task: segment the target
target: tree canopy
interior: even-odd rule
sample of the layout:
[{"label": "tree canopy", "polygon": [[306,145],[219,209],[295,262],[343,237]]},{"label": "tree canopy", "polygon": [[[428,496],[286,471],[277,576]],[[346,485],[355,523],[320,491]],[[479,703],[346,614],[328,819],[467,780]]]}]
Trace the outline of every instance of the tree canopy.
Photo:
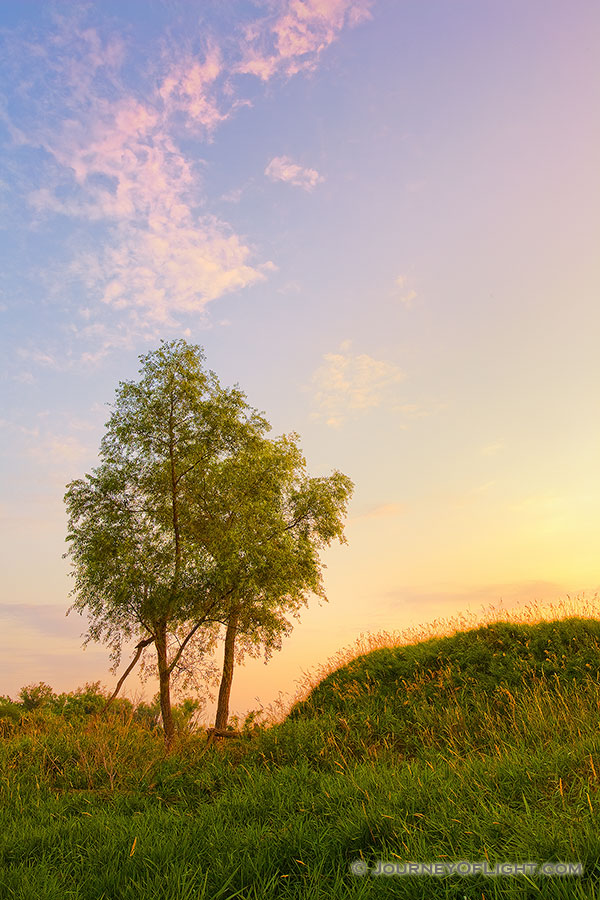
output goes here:
[{"label": "tree canopy", "polygon": [[140,380],[120,382],[99,451],[100,464],[87,475],[68,484],[65,497],[69,518],[67,538],[75,583],[73,608],[87,611],[90,623],[87,638],[107,643],[117,666],[124,641],[137,640],[136,653],[126,676],[146,647],[155,646],[164,730],[168,742],[173,734],[170,693],[171,678],[193,645],[200,656],[210,650],[220,629],[225,628],[225,662],[216,724],[226,722],[236,639],[239,649],[263,646],[268,655],[291,625],[285,614],[297,612],[313,593],[325,598],[319,552],[335,538],[343,542],[343,520],[353,485],[349,478],[336,470],[327,478],[309,478],[296,433],[269,440],[267,419],[249,406],[240,388],[223,388],[214,373],[205,369],[202,349],[181,340],[161,344],[160,348],[141,357]]}]

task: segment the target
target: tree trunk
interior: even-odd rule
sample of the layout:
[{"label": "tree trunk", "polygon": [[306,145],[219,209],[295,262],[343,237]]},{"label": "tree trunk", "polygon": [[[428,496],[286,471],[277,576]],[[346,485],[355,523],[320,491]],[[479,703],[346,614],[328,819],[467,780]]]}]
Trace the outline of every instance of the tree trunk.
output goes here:
[{"label": "tree trunk", "polygon": [[226,730],[229,711],[229,702],[233,676],[234,666],[234,658],[235,642],[239,617],[239,611],[233,610],[228,621],[225,640],[224,657],[223,668],[218,700],[215,723],[215,730]]},{"label": "tree trunk", "polygon": [[170,689],[170,672],[168,664],[167,651],[167,640],[166,625],[161,625],[156,632],[156,645],[159,677],[160,705],[166,746],[170,748],[174,735],[174,725],[171,706]]}]

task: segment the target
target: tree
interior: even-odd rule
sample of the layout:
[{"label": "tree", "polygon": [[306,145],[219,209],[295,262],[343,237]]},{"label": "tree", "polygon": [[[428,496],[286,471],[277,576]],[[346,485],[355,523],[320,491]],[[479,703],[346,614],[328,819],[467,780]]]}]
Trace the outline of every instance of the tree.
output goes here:
[{"label": "tree", "polygon": [[[177,340],[141,357],[140,381],[120,383],[100,449],[100,466],[68,486],[65,498],[69,514],[68,553],[73,561],[75,582],[73,607],[90,615],[88,638],[108,642],[114,663],[118,666],[123,640],[138,639],[133,666],[145,648],[153,644],[156,651],[162,718],[168,744],[174,732],[170,695],[171,677],[188,645],[196,637],[210,646],[211,626],[228,591],[226,572],[206,548],[211,542],[211,504],[203,486],[209,465],[236,452],[252,435],[264,433],[269,427],[265,419],[249,408],[240,390],[221,388],[214,373],[204,371],[202,350]],[[193,505],[203,522],[192,522],[189,512]]]},{"label": "tree", "polygon": [[240,453],[224,460],[215,468],[214,476],[220,487],[222,533],[218,538],[220,552],[229,555],[229,568],[235,588],[228,597],[222,624],[226,626],[223,667],[216,715],[215,728],[220,731],[226,727],[235,658],[241,658],[246,651],[256,654],[262,646],[268,659],[273,650],[281,648],[281,637],[292,629],[286,614],[296,615],[313,594],[326,600],[319,552],[335,538],[344,543],[343,520],[353,485],[348,477],[337,471],[327,478],[309,478],[306,472],[306,462],[298,446],[298,435],[293,433],[273,441],[255,436]]},{"label": "tree", "polygon": [[[338,471],[327,479],[307,479],[296,435],[270,440],[265,437],[270,427],[262,415],[250,407],[239,388],[223,389],[213,373],[204,369],[202,350],[181,340],[161,344],[160,348],[141,357],[140,381],[120,382],[100,447],[100,466],[68,485],[65,497],[69,517],[68,540],[75,582],[73,608],[88,612],[90,623],[87,640],[102,640],[110,646],[114,664],[118,665],[124,640],[137,640],[136,652],[116,690],[147,648],[155,646],[162,720],[167,744],[175,734],[170,697],[172,676],[183,666],[184,657],[195,644],[196,655],[205,659],[223,625],[227,628],[224,681],[231,680],[233,652],[238,634],[253,646],[261,642],[268,649],[289,625],[283,613],[297,610],[311,590],[323,595],[317,549],[336,536],[343,540],[341,520],[353,484]],[[222,710],[230,693],[223,686]]]}]

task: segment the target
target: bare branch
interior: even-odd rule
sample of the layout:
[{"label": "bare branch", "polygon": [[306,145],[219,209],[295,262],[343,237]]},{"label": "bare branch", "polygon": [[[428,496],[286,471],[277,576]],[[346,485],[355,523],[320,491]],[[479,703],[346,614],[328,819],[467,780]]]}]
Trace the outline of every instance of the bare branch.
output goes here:
[{"label": "bare branch", "polygon": [[143,649],[153,643],[155,639],[154,635],[139,642],[136,646],[136,652],[133,659],[119,680],[113,693],[97,715],[100,716],[104,714],[117,696],[121,687],[129,674],[135,666],[141,656]]},{"label": "bare branch", "polygon": [[[205,625],[210,619],[210,614],[219,601],[225,598],[216,598],[210,605],[202,617],[194,626],[185,638],[181,643],[178,650],[175,655],[168,668],[169,674],[173,671],[188,643],[201,626]],[[234,591],[232,587],[224,596],[225,597],[229,595]]]}]

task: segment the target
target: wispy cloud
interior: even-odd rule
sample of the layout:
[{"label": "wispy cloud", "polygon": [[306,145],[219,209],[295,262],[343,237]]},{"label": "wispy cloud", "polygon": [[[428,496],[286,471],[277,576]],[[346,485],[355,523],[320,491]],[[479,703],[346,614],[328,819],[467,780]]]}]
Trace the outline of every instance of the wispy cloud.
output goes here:
[{"label": "wispy cloud", "polygon": [[[101,252],[86,259],[85,269],[94,273],[94,283],[102,301],[119,309],[131,308],[144,311],[153,319],[171,324],[178,312],[202,311],[208,302],[265,278],[263,270],[250,262],[251,250],[226,224],[213,215],[197,213],[192,204],[199,177],[175,143],[168,128],[171,113],[185,109],[196,121],[203,118],[199,97],[201,81],[198,75],[189,86],[180,74],[163,90],[163,107],[125,97],[118,104],[109,104],[97,97],[92,113],[83,121],[65,123],[61,133],[48,139],[45,146],[62,168],[55,184],[32,193],[29,200],[36,209],[107,223],[110,233]],[[207,113],[202,121],[211,128],[219,118]]]},{"label": "wispy cloud", "polygon": [[367,509],[351,517],[351,521],[379,519],[386,519],[399,516],[405,514],[407,510],[406,505],[398,503],[387,503],[385,504],[379,504],[368,507]]},{"label": "wispy cloud", "polygon": [[48,434],[41,440],[29,448],[28,455],[37,462],[46,466],[50,465],[69,468],[91,457],[93,451],[74,436],[53,434]]},{"label": "wispy cloud", "polygon": [[35,427],[33,428],[1,418],[0,421],[0,430],[5,430],[11,433],[30,439],[32,438],[36,439],[39,435],[39,428]]},{"label": "wispy cloud", "polygon": [[50,638],[64,638],[71,639],[78,636],[81,629],[81,620],[74,616],[67,618],[66,613],[66,604],[0,603],[0,620],[6,625],[15,623],[33,632],[39,632]]},{"label": "wispy cloud", "polygon": [[305,168],[295,163],[288,156],[275,157],[270,161],[265,170],[265,175],[274,181],[283,181],[310,191],[319,183],[324,181],[324,177],[319,174],[315,169]]},{"label": "wispy cloud", "polygon": [[[63,431],[58,431],[55,426],[46,421],[45,413],[39,413],[34,426],[26,426],[17,421],[0,419],[0,434],[11,435],[8,451],[34,460],[38,469],[63,471],[69,473],[75,465],[94,458],[96,454],[95,441],[95,433],[98,426],[97,422],[74,419],[65,421]],[[99,411],[96,411],[95,418],[99,418]],[[87,443],[81,438],[85,435]]]},{"label": "wispy cloud", "polygon": [[189,126],[200,126],[209,134],[228,117],[229,113],[223,109],[220,101],[218,87],[219,78],[224,74],[225,67],[220,48],[215,44],[210,44],[202,61],[190,55],[178,60],[171,65],[159,89],[159,95],[171,115],[177,110],[183,114]]},{"label": "wispy cloud", "polygon": [[366,354],[352,354],[350,342],[344,342],[337,353],[324,354],[323,363],[314,374],[311,382],[314,411],[312,417],[334,427],[340,427],[348,418],[380,406],[387,402],[393,403],[396,386],[405,379],[404,373],[395,365],[381,360],[377,360]]},{"label": "wispy cloud", "polygon": [[394,293],[399,301],[408,308],[412,306],[414,301],[418,295],[416,291],[410,288],[407,276],[403,275],[399,275],[395,278],[394,285]]},{"label": "wispy cloud", "polygon": [[243,58],[236,68],[239,72],[253,74],[266,81],[279,72],[289,77],[303,70],[314,69],[322,52],[334,41],[345,26],[354,26],[369,18],[373,0],[287,0],[273,3],[274,14],[247,27],[244,33],[245,42]]},{"label": "wispy cloud", "polygon": [[486,456],[492,456],[497,454],[505,448],[505,445],[503,441],[497,441],[486,445],[481,448],[481,453]]},{"label": "wispy cloud", "polygon": [[37,366],[57,370],[61,370],[61,361],[58,356],[48,352],[43,351],[38,348],[32,347],[23,347],[17,349],[17,353],[20,358]]}]

